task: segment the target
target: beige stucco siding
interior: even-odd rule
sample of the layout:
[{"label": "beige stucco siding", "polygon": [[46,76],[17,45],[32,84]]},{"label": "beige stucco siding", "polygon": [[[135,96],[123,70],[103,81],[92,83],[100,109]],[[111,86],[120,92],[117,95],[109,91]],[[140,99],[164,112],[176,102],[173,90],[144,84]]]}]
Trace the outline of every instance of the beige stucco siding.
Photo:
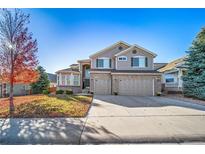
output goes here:
[{"label": "beige stucco siding", "polygon": [[[124,54],[117,56],[116,59],[117,63],[116,61],[117,66],[116,69],[119,70],[153,70],[153,56],[150,54],[140,49],[136,48],[136,49],[131,50],[127,52]],[[148,67],[138,68],[140,67],[135,68],[137,67],[131,67],[131,57],[135,57],[133,56],[143,56],[147,57],[148,63]],[[120,57],[121,56],[125,56],[127,57],[127,61],[118,61],[118,57]],[[135,50],[138,52],[135,54],[133,54],[132,51]]]},{"label": "beige stucco siding", "polygon": [[111,68],[114,69],[115,67],[115,59],[114,55],[121,51],[120,49],[119,51],[119,46],[123,47],[123,50],[128,48],[126,45],[122,44],[119,45],[108,50],[104,52],[93,57],[91,57],[91,69],[95,69],[96,67],[96,59],[101,58],[110,58],[112,59]]}]

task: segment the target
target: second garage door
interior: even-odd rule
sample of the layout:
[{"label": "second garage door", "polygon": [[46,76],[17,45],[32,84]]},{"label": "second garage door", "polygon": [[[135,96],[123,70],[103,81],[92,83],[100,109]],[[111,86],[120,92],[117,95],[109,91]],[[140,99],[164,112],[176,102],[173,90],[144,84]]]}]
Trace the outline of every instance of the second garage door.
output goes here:
[{"label": "second garage door", "polygon": [[128,95],[145,96],[153,96],[154,92],[154,81],[152,77],[148,76],[121,76],[123,77],[119,77],[119,85],[118,89],[119,91],[119,95]]}]

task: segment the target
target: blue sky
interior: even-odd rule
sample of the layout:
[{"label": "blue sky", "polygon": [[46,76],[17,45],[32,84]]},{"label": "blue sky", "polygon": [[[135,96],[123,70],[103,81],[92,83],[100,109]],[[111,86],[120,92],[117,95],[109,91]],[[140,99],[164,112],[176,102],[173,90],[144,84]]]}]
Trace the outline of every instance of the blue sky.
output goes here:
[{"label": "blue sky", "polygon": [[158,55],[155,59],[155,62],[167,62],[185,55],[185,51],[187,51],[196,35],[205,24],[205,9],[24,9],[24,11],[31,14],[31,22],[29,25],[29,29],[38,41],[38,56],[40,64],[45,68],[47,72],[53,73],[58,70],[69,67],[69,65],[80,59],[86,59],[92,54],[120,40],[124,41],[131,44],[137,44],[154,52]]}]

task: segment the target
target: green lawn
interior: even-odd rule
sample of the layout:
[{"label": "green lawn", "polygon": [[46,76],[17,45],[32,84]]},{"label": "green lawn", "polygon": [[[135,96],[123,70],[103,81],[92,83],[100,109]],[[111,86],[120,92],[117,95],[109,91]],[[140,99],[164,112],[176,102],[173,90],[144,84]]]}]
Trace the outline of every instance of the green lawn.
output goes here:
[{"label": "green lawn", "polygon": [[[60,117],[82,117],[86,115],[90,106],[92,101],[92,97],[90,96],[85,96],[69,95],[63,98],[51,97],[44,95],[33,95],[29,96],[14,97],[15,111],[13,117],[20,118],[39,118]],[[0,99],[0,118],[4,118],[8,117],[9,113],[9,99],[7,98],[5,99]]]}]

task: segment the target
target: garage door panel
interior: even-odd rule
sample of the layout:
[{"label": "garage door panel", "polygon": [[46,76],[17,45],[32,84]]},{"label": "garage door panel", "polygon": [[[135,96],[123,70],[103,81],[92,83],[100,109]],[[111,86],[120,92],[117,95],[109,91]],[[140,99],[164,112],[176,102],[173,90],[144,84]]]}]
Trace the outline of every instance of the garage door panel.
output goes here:
[{"label": "garage door panel", "polygon": [[152,96],[153,94],[153,82],[152,77],[142,77],[138,76],[136,77],[119,77],[119,95],[128,95],[145,96]]},{"label": "garage door panel", "polygon": [[94,85],[94,93],[97,94],[101,94],[106,95],[107,94],[111,94],[111,80],[108,78],[104,78],[106,79],[95,79],[94,82],[95,80]]}]

